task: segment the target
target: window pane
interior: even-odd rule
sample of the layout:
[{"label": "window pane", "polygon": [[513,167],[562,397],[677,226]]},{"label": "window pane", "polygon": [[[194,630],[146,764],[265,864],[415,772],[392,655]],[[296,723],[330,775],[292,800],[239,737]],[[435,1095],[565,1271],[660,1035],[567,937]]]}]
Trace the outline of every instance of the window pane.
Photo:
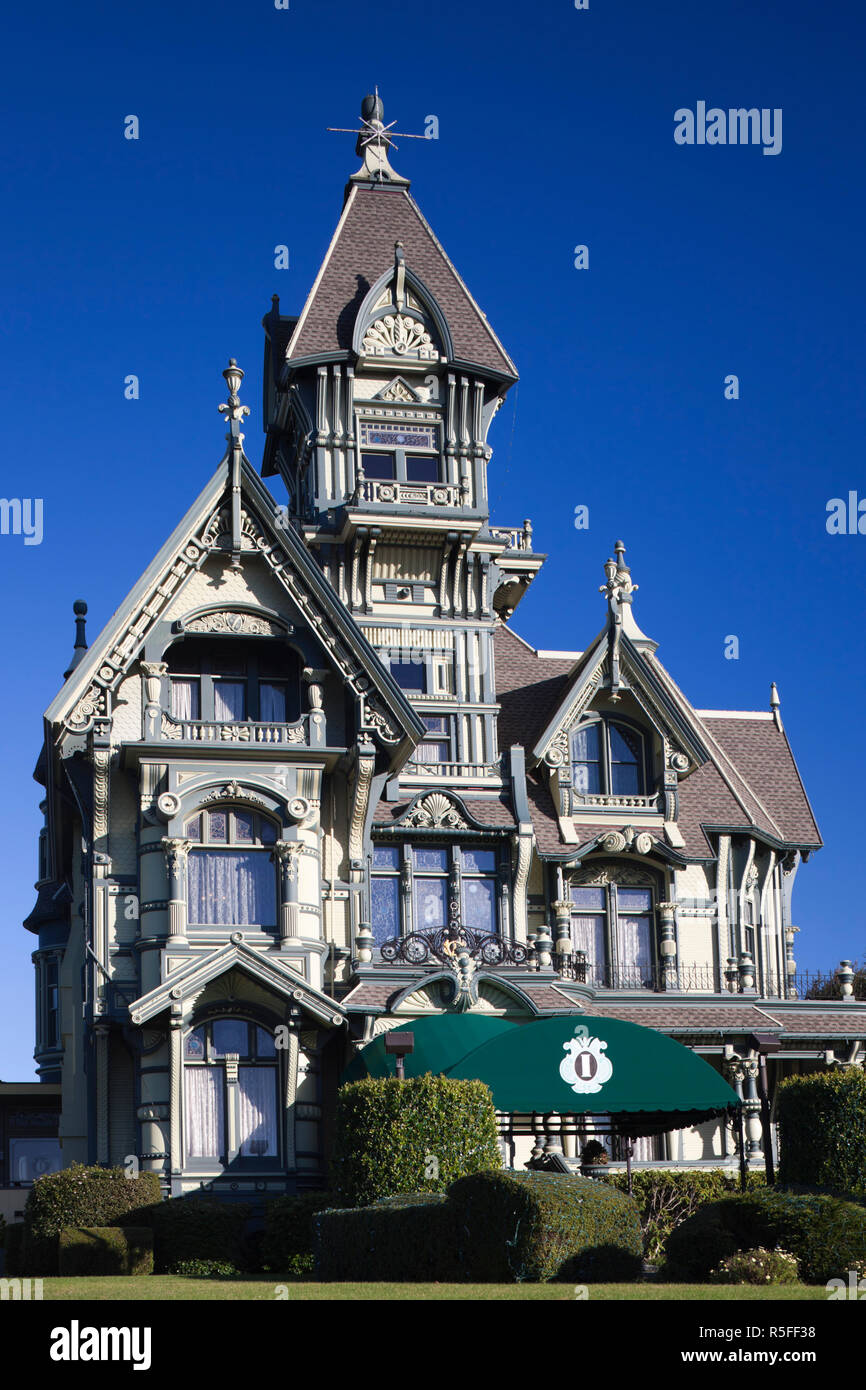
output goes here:
[{"label": "window pane", "polygon": [[249,1056],[249,1026],[244,1020],[230,1019],[215,1020],[212,1026],[213,1051],[215,1056],[223,1057],[229,1053],[237,1054],[242,1057]]},{"label": "window pane", "polygon": [[240,1155],[244,1157],[256,1157],[277,1156],[277,1142],[276,1069],[272,1067],[238,1067],[238,1076],[240,1139]]},{"label": "window pane", "polygon": [[261,682],[259,686],[259,718],[261,722],[287,723],[287,714],[286,687],[285,683]]},{"label": "window pane", "polygon": [[448,866],[448,851],[444,849],[422,848],[414,848],[413,853],[413,860],[416,870],[431,872],[447,872]]},{"label": "window pane", "polygon": [[496,906],[496,882],[489,878],[481,879],[464,879],[462,885],[463,907],[463,924],[473,930],[486,933],[497,933]]},{"label": "window pane", "polygon": [[620,912],[634,913],[649,912],[652,907],[652,895],[650,889],[618,887],[617,891],[618,907]]},{"label": "window pane", "polygon": [[426,692],[426,670],[423,662],[397,662],[391,661],[390,666],[391,674],[403,691],[413,691],[422,693]]},{"label": "window pane", "polygon": [[621,763],[612,763],[612,795],[641,795],[643,790],[639,767],[635,764]]},{"label": "window pane", "polygon": [[434,931],[448,923],[447,903],[447,883],[445,879],[427,879],[415,878],[414,883],[414,930],[419,931]]},{"label": "window pane", "polygon": [[439,460],[435,458],[408,456],[406,460],[406,474],[408,482],[434,483],[439,481]]},{"label": "window pane", "polygon": [[227,812],[211,812],[209,815],[209,837],[210,841],[222,843],[227,840]]},{"label": "window pane", "polygon": [[268,845],[275,844],[277,837],[277,828],[273,823],[260,817],[259,824],[259,837],[262,844]]},{"label": "window pane", "polygon": [[606,910],[606,889],[598,887],[571,887],[571,899],[576,907],[585,909]]},{"label": "window pane", "polygon": [[400,849],[395,846],[374,846],[373,853],[373,869],[388,869],[399,870],[400,864]]},{"label": "window pane", "polygon": [[434,742],[426,741],[419,744],[413,757],[416,763],[437,763],[449,761],[450,743],[440,740]]},{"label": "window pane", "polygon": [[214,681],[214,712],[216,720],[236,721],[246,719],[245,705],[246,687],[244,682],[235,682],[224,680]]},{"label": "window pane", "polygon": [[605,939],[605,916],[599,915],[573,913],[571,920],[571,937],[574,950],[584,953],[587,965],[587,983],[603,983],[606,962]]},{"label": "window pane", "polygon": [[400,935],[399,904],[399,881],[396,877],[388,878],[374,877],[371,882],[372,912],[372,931],[377,945]]},{"label": "window pane", "polygon": [[256,1027],[256,1055],[261,1058],[275,1057],[276,1053],[274,1036],[261,1027]]},{"label": "window pane", "polygon": [[220,1158],[224,1152],[224,1081],[222,1068],[200,1066],[184,1068],[186,1149],[188,1158]]},{"label": "window pane", "polygon": [[462,850],[462,864],[465,872],[480,872],[484,873],[495,872],[496,868],[496,851],[470,848]]},{"label": "window pane", "polygon": [[199,682],[195,680],[177,679],[171,679],[171,712],[174,718],[181,719],[200,719],[200,693]]},{"label": "window pane", "polygon": [[445,717],[441,716],[422,716],[422,722],[430,733],[446,734],[447,732]]},{"label": "window pane", "polygon": [[245,850],[215,852],[195,851],[190,853],[188,863],[188,901],[189,921],[191,925],[258,925],[264,927],[274,927],[276,923],[276,879],[274,866],[270,854],[265,851]]},{"label": "window pane", "polygon": [[234,830],[234,839],[239,842],[252,842],[253,838],[253,817],[252,813],[246,812],[236,812],[233,814]]},{"label": "window pane", "polygon": [[185,1054],[186,1058],[194,1060],[204,1060],[206,1055],[205,1050],[205,1030],[203,1026],[188,1034],[185,1045]]},{"label": "window pane", "polygon": [[600,757],[599,734],[599,726],[596,722],[583,727],[574,732],[572,739],[573,758],[578,761],[598,762]]},{"label": "window pane", "polygon": [[197,816],[185,823],[184,832],[186,838],[193,841],[201,841],[201,817]]},{"label": "window pane", "polygon": [[652,934],[649,916],[625,916],[620,913],[617,924],[617,941],[621,975],[624,977],[624,983],[634,987],[652,984],[653,967]]},{"label": "window pane", "polygon": [[365,478],[375,480],[393,480],[395,476],[395,459],[393,455],[387,454],[372,454],[364,453],[361,457]]},{"label": "window pane", "polygon": [[621,726],[610,724],[609,729],[611,757],[613,761],[624,762],[637,762],[640,755],[640,741],[637,735]]}]

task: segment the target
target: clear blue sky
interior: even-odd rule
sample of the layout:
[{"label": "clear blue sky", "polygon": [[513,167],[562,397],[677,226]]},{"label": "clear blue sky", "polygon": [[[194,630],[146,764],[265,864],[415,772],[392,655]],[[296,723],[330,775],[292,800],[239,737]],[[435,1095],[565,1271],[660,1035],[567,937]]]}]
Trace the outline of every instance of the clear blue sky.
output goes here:
[{"label": "clear blue sky", "polygon": [[[72,6],[49,3],[10,11],[4,20],[2,284],[5,442],[2,495],[44,499],[44,542],[0,535],[0,566],[7,659],[2,698],[2,984],[0,988],[0,1077],[20,1080],[32,1075],[32,937],[19,926],[34,901],[39,789],[32,780],[44,709],[56,692],[72,646],[71,600],[86,598],[94,637],[214,469],[223,449],[221,369],[232,354],[246,370],[247,452],[260,461],[262,319],[276,290],[285,313],[299,311],[338,218],[345,178],[357,165],[351,137],[325,133],[328,126],[354,126],[361,96],[378,82],[389,120],[414,133],[437,114],[439,141],[404,141],[393,159],[522,373],[493,428],[492,498],[499,524],[530,518],[549,563],[516,614],[514,628],[539,647],[581,648],[602,625],[601,564],[622,535],[637,583],[636,617],[697,707],[766,709],[771,680],[827,845],[800,873],[795,901],[800,964],[831,969],[843,955],[866,957],[859,818],[866,748],[859,726],[866,685],[863,621],[866,536],[827,535],[827,500],[866,488],[863,448],[864,11],[861,4],[735,0],[723,6],[614,0],[479,3],[299,0],[278,11],[272,1]],[[675,144],[674,111],[696,105],[783,109],[783,149]],[[590,506],[590,530],[573,529],[575,505]],[[124,400],[124,376],[140,376],[140,400]],[[290,246],[290,269],[274,269],[274,246]],[[123,139],[125,116],[139,116],[140,140]],[[589,270],[573,268],[575,244],[589,246]],[[724,400],[724,378],[739,376],[740,400]],[[739,637],[739,660],[724,659],[725,637]]]}]

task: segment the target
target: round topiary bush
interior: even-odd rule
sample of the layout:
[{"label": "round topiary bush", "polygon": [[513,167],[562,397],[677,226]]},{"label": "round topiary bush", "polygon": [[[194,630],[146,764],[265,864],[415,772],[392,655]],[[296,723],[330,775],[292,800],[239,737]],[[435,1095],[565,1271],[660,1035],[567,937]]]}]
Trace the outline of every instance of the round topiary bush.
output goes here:
[{"label": "round topiary bush", "polygon": [[776,1103],[780,1142],[779,1181],[785,1184],[800,1184],[853,1193],[866,1193],[866,1072],[856,1066],[787,1079],[779,1086]]}]

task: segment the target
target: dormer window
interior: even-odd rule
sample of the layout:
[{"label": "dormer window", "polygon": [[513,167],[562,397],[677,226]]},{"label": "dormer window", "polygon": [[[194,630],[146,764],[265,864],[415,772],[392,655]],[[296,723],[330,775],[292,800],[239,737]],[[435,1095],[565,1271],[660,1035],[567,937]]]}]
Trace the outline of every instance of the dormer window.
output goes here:
[{"label": "dormer window", "polygon": [[571,739],[573,786],[576,796],[625,796],[646,794],[645,750],[643,737],[636,729],[623,723],[605,719],[600,719],[584,725],[574,732]]},{"label": "dormer window", "polygon": [[361,460],[364,476],[367,480],[412,483],[435,483],[440,482],[439,431],[437,426],[404,426],[397,424],[383,427],[366,422],[360,426]]},{"label": "dormer window", "polygon": [[185,720],[286,723],[298,719],[300,711],[299,671],[296,655],[283,645],[269,641],[218,639],[212,640],[190,637],[177,642],[168,652],[172,718]]}]

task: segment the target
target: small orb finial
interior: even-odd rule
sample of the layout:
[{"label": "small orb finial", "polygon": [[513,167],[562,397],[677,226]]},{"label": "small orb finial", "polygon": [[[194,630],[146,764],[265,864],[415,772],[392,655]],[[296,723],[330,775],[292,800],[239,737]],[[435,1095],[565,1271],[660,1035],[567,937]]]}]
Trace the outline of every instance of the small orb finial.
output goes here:
[{"label": "small orb finial", "polygon": [[229,398],[227,403],[220,404],[218,408],[219,412],[225,414],[229,421],[238,421],[251,413],[249,407],[240,404],[238,392],[245,373],[237,365],[236,359],[230,357],[228,366],[222,373],[229,390]]}]

